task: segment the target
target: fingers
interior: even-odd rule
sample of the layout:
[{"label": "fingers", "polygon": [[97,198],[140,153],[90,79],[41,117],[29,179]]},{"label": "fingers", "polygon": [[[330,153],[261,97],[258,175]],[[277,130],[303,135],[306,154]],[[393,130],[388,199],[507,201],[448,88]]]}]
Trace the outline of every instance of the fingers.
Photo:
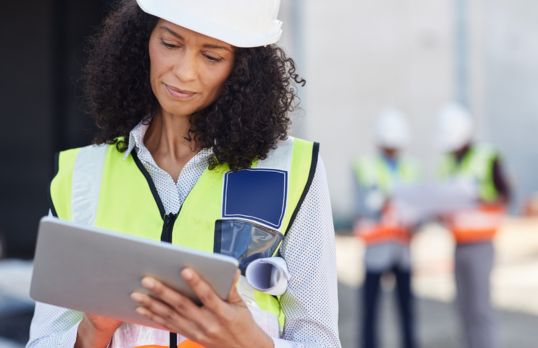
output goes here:
[{"label": "fingers", "polygon": [[180,333],[184,336],[205,346],[221,346],[222,341],[231,342],[237,341],[238,332],[243,335],[243,328],[251,328],[253,320],[237,289],[237,284],[240,279],[240,271],[235,274],[232,288],[229,293],[227,300],[221,300],[210,285],[193,270],[186,268],[180,274],[202,303],[203,307],[198,307],[188,298],[155,279],[149,277],[143,278],[142,285],[151,291],[149,295],[136,292],[130,296],[139,304],[137,312],[167,330]]},{"label": "fingers", "polygon": [[235,304],[243,302],[243,300],[239,294],[237,289],[237,285],[240,279],[241,275],[241,274],[240,270],[237,270],[232,283],[232,286],[228,295],[227,300],[230,303]]},{"label": "fingers", "polygon": [[147,289],[151,291],[151,296],[144,295],[140,293],[133,293],[133,299],[141,304],[147,309],[156,314],[161,318],[175,320],[174,313],[178,314],[182,317],[196,322],[202,318],[206,317],[205,311],[208,310],[218,317],[222,318],[226,318],[230,316],[229,304],[239,305],[244,306],[243,301],[237,290],[237,284],[240,278],[240,272],[237,270],[232,287],[228,295],[227,301],[222,300],[215,292],[211,286],[192,269],[187,268],[180,272],[185,281],[191,288],[203,305],[203,308],[199,307],[186,297],[153,278],[149,277],[145,277],[142,281],[142,285]]},{"label": "fingers", "polygon": [[219,298],[219,297],[208,283],[199,276],[196,272],[189,268],[185,268],[181,273],[181,275],[188,284],[193,290],[203,305],[209,309],[213,312],[218,315],[222,315],[225,309],[225,302]]},{"label": "fingers", "polygon": [[147,289],[151,291],[152,296],[160,300],[175,310],[183,315],[195,315],[199,314],[199,308],[188,298],[184,296],[175,290],[158,281],[153,278],[149,277],[145,277],[142,281],[142,285]]},{"label": "fingers", "polygon": [[[151,291],[150,295],[137,292],[131,293],[131,298],[141,306],[136,309],[139,314],[151,320],[169,331],[181,333],[182,335],[198,342],[205,342],[209,336],[216,340],[222,332],[222,327],[216,319],[218,315],[215,310],[208,307],[213,306],[211,298],[213,296],[222,303],[224,303],[214,292],[212,288],[192,270],[183,275],[186,281],[204,304],[204,307],[198,307],[189,299],[155,279],[148,277],[144,278],[142,282],[143,286]],[[217,304],[216,308],[220,308]]]},{"label": "fingers", "polygon": [[141,315],[146,317],[170,331],[186,333],[187,332],[194,332],[196,328],[195,324],[183,316],[167,304],[159,300],[145,294],[135,292],[131,294],[131,298],[136,301],[140,306],[135,310]]}]

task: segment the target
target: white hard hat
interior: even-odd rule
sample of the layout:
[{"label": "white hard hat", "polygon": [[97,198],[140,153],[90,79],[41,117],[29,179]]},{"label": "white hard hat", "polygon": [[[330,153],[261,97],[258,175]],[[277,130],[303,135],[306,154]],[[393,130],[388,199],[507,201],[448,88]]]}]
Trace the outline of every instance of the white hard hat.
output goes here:
[{"label": "white hard hat", "polygon": [[280,0],[137,0],[139,7],[145,12],[207,36],[220,40],[237,47],[254,47],[263,46],[275,43],[279,40],[282,33],[282,22],[277,19],[280,4]]},{"label": "white hard hat", "polygon": [[376,125],[376,130],[375,134],[376,138],[376,145],[388,148],[400,149],[406,146],[409,141],[409,128],[407,123],[405,114],[398,110],[391,108],[387,108],[380,113]]},{"label": "white hard hat", "polygon": [[456,103],[450,103],[443,107],[439,114],[438,121],[438,131],[437,138],[440,146],[443,151],[454,151],[459,149],[471,141],[473,134],[473,121],[470,112],[462,106]]}]

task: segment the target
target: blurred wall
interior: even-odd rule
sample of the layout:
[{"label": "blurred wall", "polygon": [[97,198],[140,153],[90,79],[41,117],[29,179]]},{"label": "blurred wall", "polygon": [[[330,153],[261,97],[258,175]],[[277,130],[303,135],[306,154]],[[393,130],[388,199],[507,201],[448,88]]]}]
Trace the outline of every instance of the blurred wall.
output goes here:
[{"label": "blurred wall", "polygon": [[531,0],[481,0],[479,12],[486,14],[480,23],[483,29],[479,31],[482,36],[484,54],[480,61],[474,61],[475,69],[482,70],[481,74],[484,80],[481,84],[481,91],[477,91],[483,112],[485,136],[499,146],[507,163],[512,183],[515,189],[515,206],[519,208],[530,193],[538,191],[538,22],[538,2]]},{"label": "blurred wall", "polygon": [[430,166],[434,155],[431,151],[433,116],[439,106],[453,95],[452,63],[453,53],[451,11],[451,1],[412,0],[403,2],[398,0],[342,0],[337,3],[316,0],[308,2],[303,1],[305,17],[304,50],[307,83],[305,106],[305,128],[306,136],[321,142],[322,155],[327,168],[336,220],[350,215],[353,198],[351,164],[355,158],[373,151],[372,129],[377,115],[385,106],[396,106],[408,114],[414,135],[408,151],[426,161],[426,167]]},{"label": "blurred wall", "polygon": [[[538,24],[538,3],[532,0],[502,1],[409,0],[404,2],[396,0],[341,0],[337,2],[296,0],[303,17],[300,32],[292,26],[288,26],[288,37],[302,36],[302,44],[298,46],[291,40],[285,41],[294,57],[299,57],[299,71],[303,72],[308,82],[303,94],[303,111],[295,116],[295,123],[301,125],[295,133],[321,142],[322,155],[327,168],[336,220],[350,221],[353,198],[351,164],[356,157],[373,151],[372,129],[377,115],[385,106],[396,106],[408,114],[414,137],[407,151],[422,160],[425,177],[432,177],[437,157],[433,132],[436,112],[445,103],[464,93],[477,123],[477,139],[497,144],[505,160],[515,193],[513,208],[517,210],[530,192],[538,190],[538,164],[532,163],[538,154],[538,138],[533,136],[538,124],[538,100],[535,96],[538,89]],[[458,2],[467,18],[459,28]],[[457,70],[461,68],[465,73],[463,86]],[[288,14],[287,20],[293,20],[293,14]]]}]

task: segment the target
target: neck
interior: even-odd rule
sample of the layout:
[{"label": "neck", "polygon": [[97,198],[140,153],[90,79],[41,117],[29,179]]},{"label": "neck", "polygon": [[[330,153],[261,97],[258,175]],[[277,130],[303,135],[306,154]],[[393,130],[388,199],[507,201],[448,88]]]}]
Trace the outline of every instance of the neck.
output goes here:
[{"label": "neck", "polygon": [[394,148],[381,148],[380,151],[382,155],[385,159],[395,160],[398,158],[399,154],[399,150]]},{"label": "neck", "polygon": [[160,111],[153,118],[144,138],[144,142],[146,146],[159,166],[166,171],[167,171],[176,181],[182,168],[199,150],[199,149],[189,135],[190,124],[188,116],[179,116]]}]

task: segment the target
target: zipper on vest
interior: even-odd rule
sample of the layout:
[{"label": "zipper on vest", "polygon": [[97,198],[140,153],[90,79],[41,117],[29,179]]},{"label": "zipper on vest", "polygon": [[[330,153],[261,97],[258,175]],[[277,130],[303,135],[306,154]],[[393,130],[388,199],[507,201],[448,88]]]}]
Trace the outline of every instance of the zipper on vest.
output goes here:
[{"label": "zipper on vest", "polygon": [[[170,213],[165,215],[164,206],[158,194],[157,190],[153,181],[151,177],[145,168],[136,155],[136,151],[132,151],[131,154],[135,163],[145,178],[151,191],[157,205],[159,209],[160,215],[163,216],[163,222],[164,220],[161,236],[161,241],[165,242],[172,243],[172,233],[175,222],[181,210],[181,206],[177,214]],[[170,331],[169,338],[169,348],[177,348],[177,334]]]},{"label": "zipper on vest", "polygon": [[177,334],[175,333],[170,332],[169,339],[169,348],[177,348]]},{"label": "zipper on vest", "polygon": [[[170,213],[164,216],[164,221],[161,236],[161,241],[169,243],[172,243],[172,233],[175,221],[180,212],[176,213],[178,214]],[[177,334],[173,332],[169,332],[169,348],[177,348]]]},{"label": "zipper on vest", "polygon": [[172,243],[172,233],[175,221],[176,221],[178,214],[170,213],[164,216],[164,221],[161,236],[161,241],[165,242]]}]

